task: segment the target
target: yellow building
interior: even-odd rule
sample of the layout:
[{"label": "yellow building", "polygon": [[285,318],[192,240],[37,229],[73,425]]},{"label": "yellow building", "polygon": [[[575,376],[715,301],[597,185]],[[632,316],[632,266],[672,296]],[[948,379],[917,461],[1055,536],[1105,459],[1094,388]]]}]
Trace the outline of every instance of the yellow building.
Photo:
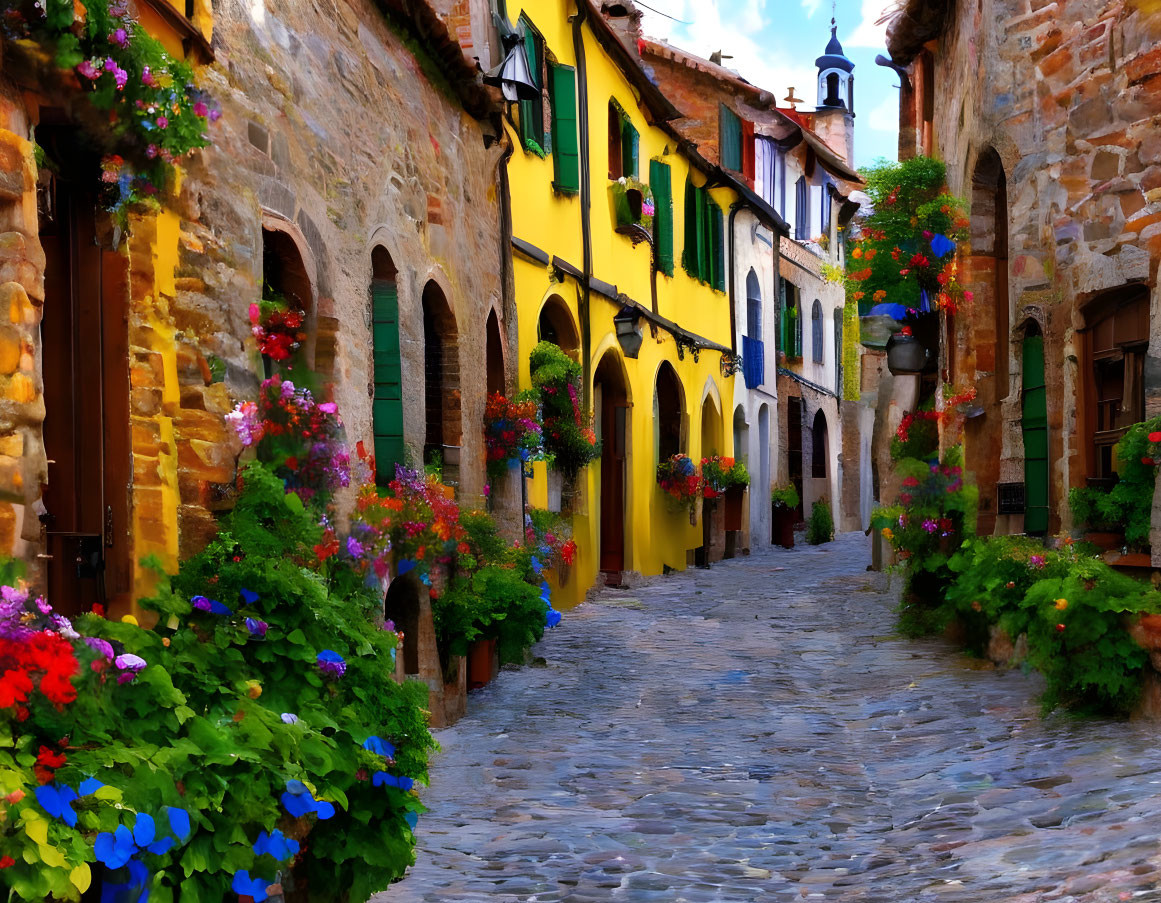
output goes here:
[{"label": "yellow building", "polygon": [[[731,404],[737,359],[730,301],[729,219],[731,209],[749,201],[735,178],[705,161],[668,123],[681,115],[643,73],[638,61],[588,0],[513,0],[507,4],[505,45],[525,52],[540,98],[510,104],[506,127],[514,148],[507,168],[511,197],[515,294],[518,317],[518,388],[530,388],[529,354],[541,339],[555,342],[583,366],[584,402],[590,406],[602,454],[563,492],[580,552],[571,574],[554,595],[563,605],[576,604],[602,573],[609,582],[687,567],[697,549],[721,546],[720,516],[693,518],[656,485],[657,462],[679,451],[697,461],[710,454],[733,455],[733,437],[723,406]],[[560,475],[537,463],[528,493],[532,506],[557,508],[561,497]]]}]

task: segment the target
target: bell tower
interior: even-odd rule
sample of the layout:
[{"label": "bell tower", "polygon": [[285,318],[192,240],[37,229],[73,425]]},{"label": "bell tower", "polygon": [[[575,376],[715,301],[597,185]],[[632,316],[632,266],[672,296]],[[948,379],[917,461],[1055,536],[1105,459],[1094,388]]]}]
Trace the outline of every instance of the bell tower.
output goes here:
[{"label": "bell tower", "polygon": [[818,69],[817,92],[817,108],[814,115],[815,129],[832,149],[843,156],[847,163],[853,165],[854,119],[854,64],[845,54],[837,36],[836,20],[832,17],[830,42],[826,46],[824,54],[815,60]]}]

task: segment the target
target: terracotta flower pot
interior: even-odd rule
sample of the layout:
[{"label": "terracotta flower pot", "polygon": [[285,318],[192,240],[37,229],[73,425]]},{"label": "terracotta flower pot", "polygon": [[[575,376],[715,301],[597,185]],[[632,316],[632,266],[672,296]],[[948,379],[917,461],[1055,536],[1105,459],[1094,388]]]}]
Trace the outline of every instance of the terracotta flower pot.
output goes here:
[{"label": "terracotta flower pot", "polygon": [[493,638],[476,640],[469,644],[468,651],[468,689],[478,689],[488,684],[492,678],[492,665],[497,640]]},{"label": "terracotta flower pot", "polygon": [[746,487],[740,486],[731,486],[725,492],[725,530],[730,531],[742,530],[743,501]]},{"label": "terracotta flower pot", "polygon": [[796,517],[794,509],[781,505],[775,505],[772,509],[772,541],[776,544],[788,548],[793,548],[795,543],[794,536],[794,528]]}]

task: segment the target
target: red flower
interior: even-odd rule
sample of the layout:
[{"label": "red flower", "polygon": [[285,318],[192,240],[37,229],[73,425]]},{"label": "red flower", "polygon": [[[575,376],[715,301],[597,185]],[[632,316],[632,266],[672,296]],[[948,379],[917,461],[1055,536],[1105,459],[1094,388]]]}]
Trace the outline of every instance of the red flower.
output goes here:
[{"label": "red flower", "polygon": [[1161,443],[1161,431],[1156,432],[1151,432],[1147,437],[1150,442],[1157,443]]},{"label": "red flower", "polygon": [[15,865],[15,860],[11,857],[7,855],[0,857],[0,869],[5,869]]},{"label": "red flower", "polygon": [[910,476],[903,480],[903,486],[908,487],[917,487],[919,484],[919,480],[913,476]]},{"label": "red flower", "polygon": [[66,764],[67,758],[64,753],[56,753],[48,746],[40,745],[36,760],[37,764],[45,767],[54,769],[62,767]]},{"label": "red flower", "polygon": [[33,687],[31,679],[25,671],[9,670],[0,679],[0,708],[8,708],[26,700]]}]

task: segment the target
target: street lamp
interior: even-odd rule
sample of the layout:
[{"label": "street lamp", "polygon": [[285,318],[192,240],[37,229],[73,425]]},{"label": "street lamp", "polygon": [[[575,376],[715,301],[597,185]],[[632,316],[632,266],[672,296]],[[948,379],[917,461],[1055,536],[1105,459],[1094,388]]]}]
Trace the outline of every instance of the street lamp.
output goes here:
[{"label": "street lamp", "polygon": [[636,307],[629,305],[624,305],[613,318],[617,339],[626,358],[637,359],[643,341],[643,334],[640,325],[641,312]]},{"label": "street lamp", "polygon": [[535,100],[542,95],[532,77],[522,43],[517,36],[513,36],[504,42],[515,41],[509,49],[505,58],[501,64],[483,76],[483,82],[488,85],[500,87],[506,100],[513,102],[524,100]]}]

